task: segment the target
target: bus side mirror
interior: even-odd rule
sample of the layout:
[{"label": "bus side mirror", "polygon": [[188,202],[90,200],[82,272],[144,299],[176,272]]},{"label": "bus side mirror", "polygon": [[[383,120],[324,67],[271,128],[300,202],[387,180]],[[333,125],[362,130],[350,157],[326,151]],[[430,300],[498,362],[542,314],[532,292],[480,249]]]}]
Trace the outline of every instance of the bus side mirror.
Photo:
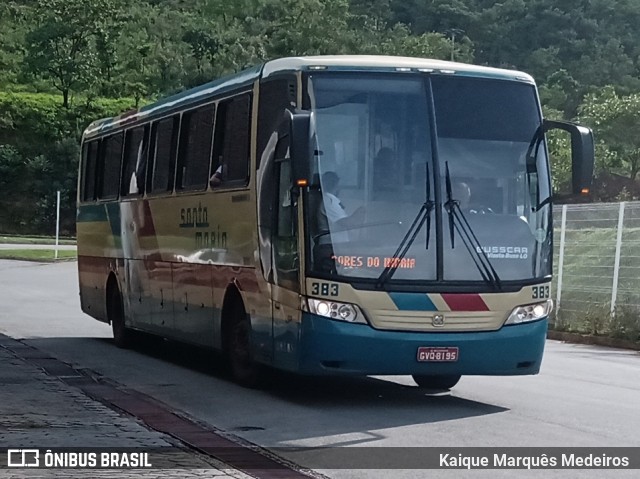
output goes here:
[{"label": "bus side mirror", "polygon": [[289,119],[290,151],[292,174],[292,178],[294,185],[301,186],[308,186],[311,182],[311,165],[313,157],[313,153],[312,149],[314,142],[312,137],[314,132],[313,123],[313,115],[308,112],[287,112]]},{"label": "bus side mirror", "polygon": [[545,132],[551,129],[560,129],[568,132],[571,136],[572,166],[572,192],[576,195],[585,195],[590,193],[593,176],[595,158],[594,141],[592,130],[586,127],[567,122],[558,121],[544,120],[544,129]]}]

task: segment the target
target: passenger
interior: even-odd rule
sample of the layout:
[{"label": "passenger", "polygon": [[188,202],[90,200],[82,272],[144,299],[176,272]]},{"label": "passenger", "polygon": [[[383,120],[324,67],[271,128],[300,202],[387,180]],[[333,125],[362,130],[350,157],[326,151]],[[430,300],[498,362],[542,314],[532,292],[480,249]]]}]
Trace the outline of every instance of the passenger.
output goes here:
[{"label": "passenger", "polygon": [[214,173],[211,177],[209,182],[211,187],[213,188],[217,187],[221,185],[223,181],[223,175],[222,173],[223,169],[222,165],[219,165]]},{"label": "passenger", "polygon": [[465,182],[460,181],[452,184],[452,199],[458,202],[458,204],[463,211],[464,212],[469,211],[470,200],[471,196],[471,190],[468,184]]}]

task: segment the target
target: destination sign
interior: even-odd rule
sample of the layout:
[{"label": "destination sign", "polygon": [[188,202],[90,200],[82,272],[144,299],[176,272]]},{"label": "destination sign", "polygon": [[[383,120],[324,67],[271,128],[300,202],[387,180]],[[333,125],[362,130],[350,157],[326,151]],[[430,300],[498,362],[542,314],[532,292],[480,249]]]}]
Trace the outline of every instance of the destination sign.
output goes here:
[{"label": "destination sign", "polygon": [[400,269],[414,269],[416,266],[416,259],[411,257],[400,258],[377,256],[366,256],[344,255],[335,255],[331,257],[339,266],[354,268],[382,268],[392,267]]}]

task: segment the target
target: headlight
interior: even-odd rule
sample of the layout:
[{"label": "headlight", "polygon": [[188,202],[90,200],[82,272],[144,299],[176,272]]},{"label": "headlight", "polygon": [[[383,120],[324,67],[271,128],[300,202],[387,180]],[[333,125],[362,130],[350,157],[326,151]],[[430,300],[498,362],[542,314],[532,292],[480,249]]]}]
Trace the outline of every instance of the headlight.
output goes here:
[{"label": "headlight", "polygon": [[320,299],[308,298],[309,312],[332,319],[355,323],[366,323],[364,316],[356,305]]},{"label": "headlight", "polygon": [[547,301],[517,307],[513,310],[504,325],[525,323],[541,319],[549,315],[553,308],[553,304],[552,300],[545,300]]}]

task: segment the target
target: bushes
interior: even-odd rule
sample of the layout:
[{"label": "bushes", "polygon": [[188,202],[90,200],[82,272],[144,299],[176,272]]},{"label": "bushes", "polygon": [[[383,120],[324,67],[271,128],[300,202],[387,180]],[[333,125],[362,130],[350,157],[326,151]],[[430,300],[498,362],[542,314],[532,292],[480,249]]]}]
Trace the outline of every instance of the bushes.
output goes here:
[{"label": "bushes", "polygon": [[59,95],[20,92],[16,93],[0,92],[0,231],[7,233],[32,234],[49,234],[55,231],[55,211],[56,191],[61,190],[61,222],[63,232],[75,234],[75,208],[79,145],[82,132],[91,121],[100,118],[114,116],[132,107],[135,101],[131,99],[85,101],[82,105],[79,101],[68,109],[61,107]]},{"label": "bushes", "polygon": [[551,322],[550,329],[558,331],[608,337],[639,342],[640,338],[640,308],[625,301],[615,308],[615,313],[611,315],[610,304],[591,304],[580,314],[572,314],[570,318],[563,318],[562,315],[553,317]]}]

